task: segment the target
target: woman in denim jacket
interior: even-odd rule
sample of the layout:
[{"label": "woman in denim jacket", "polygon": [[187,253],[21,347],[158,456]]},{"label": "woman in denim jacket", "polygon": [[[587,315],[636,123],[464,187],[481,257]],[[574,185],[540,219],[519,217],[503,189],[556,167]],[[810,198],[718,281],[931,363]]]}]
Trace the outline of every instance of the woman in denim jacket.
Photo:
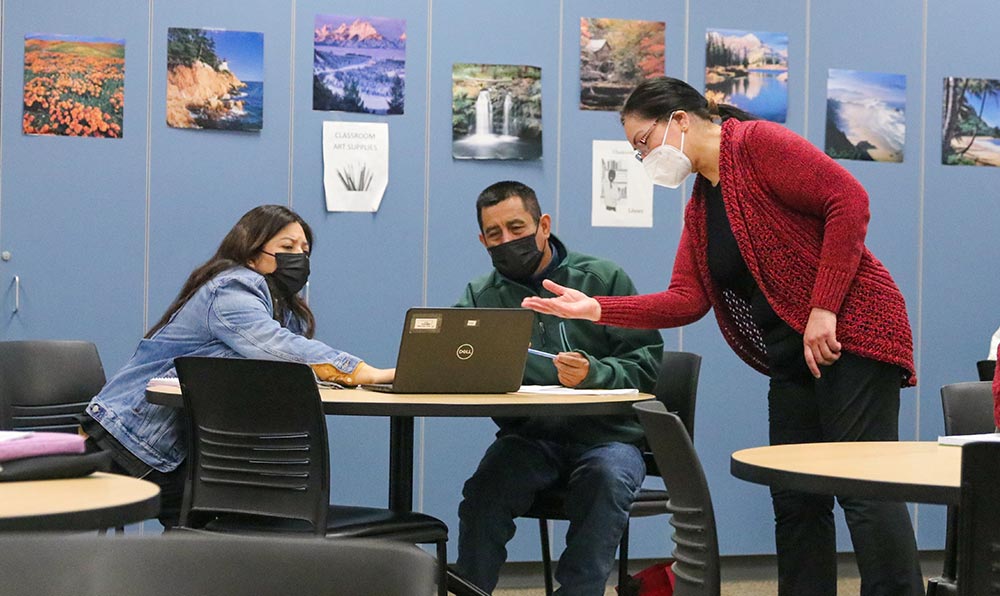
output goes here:
[{"label": "woman in denim jacket", "polygon": [[179,409],[150,404],[145,398],[145,387],[152,378],[175,375],[173,359],[182,356],[201,356],[279,360],[310,364],[321,379],[350,384],[391,381],[395,369],[378,369],[364,364],[359,358],[312,339],[316,323],[310,309],[298,294],[308,279],[312,234],[308,225],[292,210],[279,205],[263,205],[248,211],[224,238],[214,256],[192,272],[173,303],[143,339],[130,359],[91,401],[81,420],[82,432],[89,437],[88,448],[111,452],[115,471],[150,480],[162,487],[160,520],[166,529],[177,524],[185,476],[183,469],[186,448]]}]

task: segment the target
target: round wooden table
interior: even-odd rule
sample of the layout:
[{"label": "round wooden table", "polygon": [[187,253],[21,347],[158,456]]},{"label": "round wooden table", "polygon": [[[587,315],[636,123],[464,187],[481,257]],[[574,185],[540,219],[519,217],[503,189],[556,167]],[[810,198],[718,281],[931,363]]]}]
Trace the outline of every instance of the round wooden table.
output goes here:
[{"label": "round wooden table", "polygon": [[83,531],[122,526],[152,518],[160,512],[160,488],[151,482],[126,476],[97,472],[81,478],[8,482],[0,482],[0,530],[31,531]]},{"label": "round wooden table", "polygon": [[814,493],[894,501],[958,505],[960,497],[961,448],[930,442],[839,442],[780,445],[752,448],[735,452],[731,459],[731,473],[735,477],[759,484]]}]

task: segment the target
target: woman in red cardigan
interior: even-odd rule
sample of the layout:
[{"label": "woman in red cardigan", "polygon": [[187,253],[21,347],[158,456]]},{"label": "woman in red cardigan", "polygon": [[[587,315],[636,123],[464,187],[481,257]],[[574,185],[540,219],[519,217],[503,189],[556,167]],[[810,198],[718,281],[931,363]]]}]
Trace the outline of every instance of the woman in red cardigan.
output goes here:
[{"label": "woman in red cardigan", "polygon": [[[682,81],[665,77],[645,81],[631,93],[621,113],[625,133],[654,183],[676,189],[693,171],[697,174],[669,286],[664,292],[628,297],[589,297],[575,290],[544,281],[553,298],[527,297],[522,305],[543,313],[625,327],[672,328],[696,321],[712,309],[727,342],[746,363],[771,378],[768,396],[770,443],[897,440],[900,387],[915,385],[911,334],[903,297],[886,269],[864,245],[869,214],[867,193],[852,175],[804,139],[777,124],[761,121],[732,106],[716,104]],[[837,579],[833,497],[772,488],[780,596],[835,596]],[[860,570],[863,596],[910,596],[925,593],[912,528],[905,504],[838,497],[848,522]]]}]

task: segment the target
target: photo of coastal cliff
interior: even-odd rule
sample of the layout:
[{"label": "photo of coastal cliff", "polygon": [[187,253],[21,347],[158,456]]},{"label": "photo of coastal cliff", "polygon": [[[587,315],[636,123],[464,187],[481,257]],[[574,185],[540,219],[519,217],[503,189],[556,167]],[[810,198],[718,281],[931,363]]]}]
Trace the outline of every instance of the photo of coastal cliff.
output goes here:
[{"label": "photo of coastal cliff", "polygon": [[906,129],[905,114],[906,75],[836,69],[828,69],[825,152],[833,158],[898,163],[903,161]]},{"label": "photo of coastal cliff", "polygon": [[643,80],[665,75],[665,22],[599,18],[580,18],[580,109],[618,111],[622,107],[629,92]]},{"label": "photo of coastal cliff", "polygon": [[452,85],[453,133],[452,155],[456,159],[498,160],[538,160],[542,155],[541,84],[541,68],[533,66],[456,63],[453,67]]},{"label": "photo of coastal cliff", "polygon": [[396,115],[404,113],[405,87],[406,28],[404,19],[326,15],[316,15],[314,23],[313,109],[317,110]]},{"label": "photo of coastal cliff", "polygon": [[25,36],[23,105],[22,128],[24,134],[35,135],[76,136],[107,138],[121,138],[123,132],[125,40],[52,34],[32,34]]},{"label": "photo of coastal cliff", "polygon": [[784,123],[787,117],[788,95],[788,36],[784,33],[760,32],[726,29],[708,29],[706,35],[706,58],[705,95],[720,103],[730,104],[770,121]]},{"label": "photo of coastal cliff", "polygon": [[949,77],[944,79],[942,141],[942,164],[953,165],[1000,166],[1000,80]]},{"label": "photo of coastal cliff", "polygon": [[233,31],[217,29],[168,28],[167,65],[166,118],[168,126],[177,128],[243,131],[261,131],[263,124],[263,34],[258,32]]}]

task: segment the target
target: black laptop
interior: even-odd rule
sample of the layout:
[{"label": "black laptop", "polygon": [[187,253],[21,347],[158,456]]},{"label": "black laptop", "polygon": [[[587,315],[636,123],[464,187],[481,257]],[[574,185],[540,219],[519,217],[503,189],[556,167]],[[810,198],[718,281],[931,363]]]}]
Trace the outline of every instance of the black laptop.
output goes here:
[{"label": "black laptop", "polygon": [[361,385],[366,389],[396,393],[504,393],[518,390],[521,384],[533,325],[533,311],[519,308],[410,308],[406,314],[393,383]]}]

